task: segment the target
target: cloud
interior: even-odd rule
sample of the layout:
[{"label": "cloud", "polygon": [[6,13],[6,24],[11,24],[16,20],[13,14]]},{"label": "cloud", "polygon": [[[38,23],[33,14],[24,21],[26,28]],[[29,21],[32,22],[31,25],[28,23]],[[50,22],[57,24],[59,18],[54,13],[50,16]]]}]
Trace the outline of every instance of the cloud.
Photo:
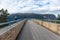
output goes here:
[{"label": "cloud", "polygon": [[0,0],[0,10],[1,8],[8,9],[9,13],[22,12],[30,12],[28,11],[33,12],[40,10],[55,10],[60,9],[60,1],[58,0]]}]

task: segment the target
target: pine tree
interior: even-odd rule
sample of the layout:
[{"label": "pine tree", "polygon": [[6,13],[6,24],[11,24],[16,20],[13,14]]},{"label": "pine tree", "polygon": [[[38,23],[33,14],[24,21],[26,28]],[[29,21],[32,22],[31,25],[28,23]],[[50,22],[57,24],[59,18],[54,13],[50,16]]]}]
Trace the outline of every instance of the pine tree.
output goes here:
[{"label": "pine tree", "polygon": [[60,20],[60,14],[58,14],[58,20]]},{"label": "pine tree", "polygon": [[0,19],[1,24],[3,22],[7,22],[7,16],[9,15],[7,9],[4,11],[3,7],[1,10],[2,13]]}]

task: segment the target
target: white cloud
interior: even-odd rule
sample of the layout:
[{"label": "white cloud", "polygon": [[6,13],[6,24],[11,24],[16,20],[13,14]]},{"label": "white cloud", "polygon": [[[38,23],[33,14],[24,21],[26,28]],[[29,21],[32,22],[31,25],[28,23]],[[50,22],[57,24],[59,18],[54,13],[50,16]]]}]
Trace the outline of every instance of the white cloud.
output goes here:
[{"label": "white cloud", "polygon": [[58,0],[0,0],[0,10],[1,8],[8,9],[9,13],[20,12],[28,12],[31,11],[29,12],[33,11],[44,10],[56,10],[56,9],[60,10],[60,1]]}]

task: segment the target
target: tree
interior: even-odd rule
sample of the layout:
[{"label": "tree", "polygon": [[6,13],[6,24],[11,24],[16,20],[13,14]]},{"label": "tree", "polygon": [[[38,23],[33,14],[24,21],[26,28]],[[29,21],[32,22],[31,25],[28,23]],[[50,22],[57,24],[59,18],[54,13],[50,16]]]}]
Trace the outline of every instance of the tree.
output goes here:
[{"label": "tree", "polygon": [[60,20],[60,14],[58,14],[58,20]]},{"label": "tree", "polygon": [[7,18],[9,14],[6,8],[5,12],[3,8],[1,10],[1,15],[0,20],[1,24],[3,22],[7,22]]}]

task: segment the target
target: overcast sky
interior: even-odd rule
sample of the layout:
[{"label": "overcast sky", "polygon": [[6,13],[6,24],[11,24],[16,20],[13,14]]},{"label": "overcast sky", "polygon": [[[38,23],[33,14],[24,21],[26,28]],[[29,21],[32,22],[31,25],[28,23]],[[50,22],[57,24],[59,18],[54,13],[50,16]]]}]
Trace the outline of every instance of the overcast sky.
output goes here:
[{"label": "overcast sky", "polygon": [[43,10],[60,10],[60,0],[0,0],[0,10],[1,8],[8,9],[9,13],[22,12],[30,12]]}]

